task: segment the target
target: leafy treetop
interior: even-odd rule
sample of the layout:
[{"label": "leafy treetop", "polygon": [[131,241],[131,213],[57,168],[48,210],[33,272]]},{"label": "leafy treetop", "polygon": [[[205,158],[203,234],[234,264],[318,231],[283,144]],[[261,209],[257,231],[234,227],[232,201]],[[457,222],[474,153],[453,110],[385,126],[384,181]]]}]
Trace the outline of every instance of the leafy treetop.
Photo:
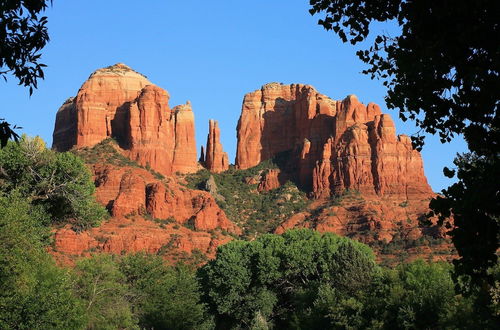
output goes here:
[{"label": "leafy treetop", "polygon": [[[48,7],[48,2],[52,3],[52,0],[0,0],[0,76],[7,82],[7,75],[12,74],[18,80],[19,84],[29,88],[30,96],[33,92],[33,88],[37,89],[38,78],[44,79],[44,75],[43,68],[47,66],[39,62],[41,56],[40,51],[46,45],[49,40],[47,25],[47,17],[39,15]],[[19,135],[13,130],[19,127],[13,127],[7,122],[0,118],[0,148],[4,148],[9,138],[18,141]]]}]

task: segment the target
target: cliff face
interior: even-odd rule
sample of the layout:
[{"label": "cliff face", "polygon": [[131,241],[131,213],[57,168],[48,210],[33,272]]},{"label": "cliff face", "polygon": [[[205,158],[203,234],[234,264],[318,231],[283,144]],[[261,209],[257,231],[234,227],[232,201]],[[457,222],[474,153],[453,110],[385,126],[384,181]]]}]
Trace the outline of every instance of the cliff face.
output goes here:
[{"label": "cliff face", "polygon": [[214,120],[209,120],[209,132],[207,137],[206,152],[202,149],[202,153],[201,160],[206,168],[212,172],[219,173],[225,171],[229,168],[229,161],[227,153],[223,151],[222,145],[220,141],[220,130],[218,124],[218,122]]},{"label": "cliff face", "polygon": [[354,189],[365,195],[392,196],[402,200],[427,198],[433,194],[424,174],[422,160],[420,154],[412,148],[409,138],[402,135],[396,136],[394,124],[389,115],[383,114],[378,106],[372,103],[365,106],[352,94],[342,101],[335,101],[316,91],[312,86],[298,84],[286,85],[272,83],[263,86],[261,89],[245,95],[237,130],[238,142],[236,166],[241,169],[252,167],[264,160],[274,157],[283,152],[288,152],[291,156],[287,167],[292,169],[296,181],[316,198],[326,197],[332,194],[339,194],[348,189]]},{"label": "cliff face", "polygon": [[66,101],[57,113],[53,139],[53,149],[63,152],[72,148],[90,147],[110,137],[116,139],[122,149],[127,151],[129,157],[144,166],[149,166],[156,171],[166,175],[178,172],[188,173],[196,171],[197,167],[194,125],[194,116],[189,103],[172,109],[168,105],[169,95],[166,91],[154,85],[145,77],[123,64],[117,64],[113,66],[95,71],[81,87],[76,97]]}]

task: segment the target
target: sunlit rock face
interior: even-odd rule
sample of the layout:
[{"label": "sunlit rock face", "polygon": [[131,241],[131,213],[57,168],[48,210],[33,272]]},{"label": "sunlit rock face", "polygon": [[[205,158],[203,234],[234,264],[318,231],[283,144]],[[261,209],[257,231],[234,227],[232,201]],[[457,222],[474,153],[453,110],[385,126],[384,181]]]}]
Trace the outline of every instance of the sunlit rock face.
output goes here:
[{"label": "sunlit rock face", "polygon": [[217,121],[213,120],[209,120],[209,132],[207,138],[206,151],[202,148],[202,155],[200,159],[203,163],[206,168],[212,172],[219,173],[225,171],[229,168],[229,161],[227,153],[223,149],[222,145],[220,141],[220,130]]},{"label": "sunlit rock face", "polygon": [[146,77],[123,64],[117,64],[112,66],[95,71],[81,87],[76,97],[68,99],[57,112],[53,140],[53,148],[61,152],[74,148],[90,147],[108,138],[115,138],[130,158],[163,174],[168,175],[176,172],[189,173],[197,170],[196,147],[193,112],[189,103],[170,109],[168,92],[150,82]]},{"label": "sunlit rock face", "polygon": [[412,148],[410,139],[403,135],[397,136],[394,124],[389,115],[382,114],[379,106],[372,103],[364,105],[353,94],[340,101],[336,101],[316,91],[312,86],[299,84],[285,85],[271,82],[260,89],[245,95],[237,130],[238,143],[236,161],[236,166],[241,169],[246,169],[286,151],[289,156],[287,170],[293,172],[296,181],[316,198],[320,198],[340,193],[348,189],[356,190],[365,195],[392,196],[396,199],[406,200],[427,198],[433,194],[424,174],[421,154]]}]

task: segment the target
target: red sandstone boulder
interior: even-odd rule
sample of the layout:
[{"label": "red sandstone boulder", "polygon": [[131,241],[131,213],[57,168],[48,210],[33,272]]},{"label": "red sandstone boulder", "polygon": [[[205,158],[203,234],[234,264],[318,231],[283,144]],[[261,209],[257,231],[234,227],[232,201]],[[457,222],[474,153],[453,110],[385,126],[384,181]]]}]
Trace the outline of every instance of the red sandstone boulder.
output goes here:
[{"label": "red sandstone boulder", "polygon": [[280,170],[278,169],[268,169],[270,170],[263,171],[257,188],[259,192],[264,191],[269,191],[278,188],[283,184],[286,182],[286,178],[284,178]]},{"label": "red sandstone boulder", "polygon": [[130,214],[139,214],[144,212],[146,204],[145,199],[145,180],[139,175],[135,174],[132,172],[126,172],[121,179],[119,191],[113,202],[112,213],[113,216],[122,216]]},{"label": "red sandstone boulder", "polygon": [[241,233],[241,229],[231,222],[217,204],[214,198],[209,192],[189,189],[179,184],[172,178],[160,181],[153,176],[149,171],[139,168],[122,168],[107,164],[96,164],[92,168],[96,185],[96,196],[98,201],[109,208],[114,216],[124,216],[138,214],[149,214],[152,218],[165,219],[173,219],[180,225],[192,220],[195,229],[207,231],[219,229],[238,234]]}]

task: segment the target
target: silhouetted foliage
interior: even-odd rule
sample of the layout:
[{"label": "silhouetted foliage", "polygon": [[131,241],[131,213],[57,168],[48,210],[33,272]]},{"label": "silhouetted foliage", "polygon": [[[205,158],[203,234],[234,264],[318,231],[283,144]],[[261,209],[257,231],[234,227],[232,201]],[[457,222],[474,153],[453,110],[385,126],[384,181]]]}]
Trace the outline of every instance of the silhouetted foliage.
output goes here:
[{"label": "silhouetted foliage", "polygon": [[[443,191],[444,198],[438,198],[430,204],[435,213],[443,218],[453,215],[456,228],[451,232],[453,241],[461,258],[457,263],[457,271],[478,278],[486,278],[486,269],[497,262],[496,252],[499,247],[500,190],[499,168],[500,142],[499,94],[500,86],[500,25],[498,21],[500,10],[500,2],[495,0],[424,1],[410,0],[363,1],[331,0],[311,0],[311,14],[324,12],[325,18],[318,21],[325,29],[334,31],[344,41],[354,44],[368,39],[371,23],[391,21],[399,26],[401,32],[393,37],[384,32],[375,36],[371,48],[357,51],[358,57],[369,66],[364,73],[381,80],[388,89],[386,101],[389,108],[398,109],[402,120],[412,119],[425,132],[439,135],[442,142],[446,142],[458,134],[464,135],[471,153],[459,156],[455,161],[459,182]],[[420,133],[412,138],[414,145],[421,150],[425,138]],[[445,168],[445,175],[452,177],[455,172]]]},{"label": "silhouetted foliage", "polygon": [[[417,1],[389,0],[383,1],[311,0],[311,14],[325,12],[325,18],[318,21],[321,26],[338,34],[342,41],[354,44],[366,40],[370,32],[370,23],[393,21],[401,28],[401,34],[394,36],[383,34],[377,35],[371,48],[357,51],[358,57],[370,67],[362,72],[374,78],[381,79],[388,88],[386,99],[389,108],[399,109],[401,120],[411,119],[426,132],[433,134],[438,133],[442,142],[448,141],[457,134],[463,133],[471,140],[483,138],[496,144],[486,148],[498,150],[498,132],[491,128],[500,126],[498,117],[500,78],[500,51],[498,47],[500,36],[500,26],[498,22],[500,3],[494,0],[466,1]],[[416,137],[413,141],[420,148],[423,144],[423,137]]]},{"label": "silhouetted foliage", "polygon": [[21,128],[14,125],[11,129],[11,123],[5,122],[1,117],[0,120],[0,148],[4,148],[6,146],[9,139],[12,139],[17,142],[19,141],[19,135],[13,130],[19,128]]},{"label": "silhouetted foliage", "polygon": [[[7,79],[7,74],[11,74],[17,79],[19,84],[29,88],[30,96],[37,87],[38,78],[44,79],[44,75],[43,68],[47,66],[39,62],[41,56],[40,51],[46,45],[49,40],[47,28],[47,17],[39,15],[48,7],[49,2],[52,3],[52,0],[2,0],[0,3],[0,77]],[[7,140],[12,138],[17,141],[19,137],[17,133],[10,126],[11,125],[0,118],[0,147],[5,147]]]},{"label": "silhouetted foliage", "polygon": [[[451,232],[452,240],[461,258],[454,261],[457,274],[468,274],[476,281],[486,280],[492,284],[493,278],[488,275],[488,269],[497,263],[497,255],[499,235],[500,205],[499,198],[500,168],[497,156],[479,156],[474,153],[467,153],[456,158],[454,162],[457,168],[458,181],[443,191],[443,197],[439,196],[431,201],[430,206],[433,211],[431,215],[435,214],[439,215],[440,222],[452,228]],[[448,219],[453,214],[453,224],[449,223]]]}]

